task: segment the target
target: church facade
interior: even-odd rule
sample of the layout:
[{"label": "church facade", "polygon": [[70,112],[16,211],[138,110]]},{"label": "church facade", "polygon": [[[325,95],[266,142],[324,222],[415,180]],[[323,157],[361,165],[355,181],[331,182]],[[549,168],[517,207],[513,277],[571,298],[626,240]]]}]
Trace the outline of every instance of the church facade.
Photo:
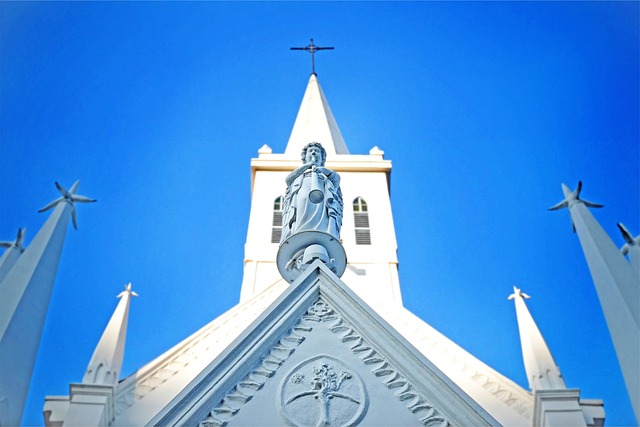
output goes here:
[{"label": "church facade", "polygon": [[[252,203],[245,249],[244,272],[239,304],[124,379],[99,376],[95,371],[118,372],[121,365],[131,289],[127,289],[96,349],[82,383],[70,384],[70,396],[48,396],[44,408],[46,426],[81,425],[195,425],[202,426],[293,425],[310,426],[385,425],[422,425],[595,426],[604,424],[602,401],[581,399],[579,389],[567,389],[553,358],[524,303],[525,294],[514,291],[523,350],[531,391],[496,372],[403,307],[398,272],[397,247],[389,194],[391,163],[376,146],[367,154],[350,154],[314,72],[309,80],[285,153],[275,153],[265,144],[251,162]],[[275,263],[282,231],[284,178],[300,164],[300,151],[311,141],[321,142],[327,153],[327,167],[340,174],[344,206],[341,240],[349,260],[340,278],[318,259],[291,283],[282,278]]]}]

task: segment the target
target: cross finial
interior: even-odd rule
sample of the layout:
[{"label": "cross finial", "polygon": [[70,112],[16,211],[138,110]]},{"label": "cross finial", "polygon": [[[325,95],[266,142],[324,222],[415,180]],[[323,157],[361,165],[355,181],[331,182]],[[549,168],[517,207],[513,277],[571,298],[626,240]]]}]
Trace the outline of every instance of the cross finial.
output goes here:
[{"label": "cross finial", "polygon": [[530,296],[523,292],[518,288],[515,286],[513,286],[513,288],[514,292],[508,298],[508,300],[510,300],[520,297],[523,299],[527,299],[531,298]]},{"label": "cross finial", "polygon": [[312,74],[316,75],[315,74],[315,64],[314,55],[316,51],[323,50],[332,50],[335,48],[333,47],[320,47],[315,45],[313,39],[312,37],[308,46],[304,47],[292,47],[289,49],[294,50],[303,50],[307,51],[311,54],[312,70]]},{"label": "cross finial", "polygon": [[128,294],[129,295],[137,297],[139,296],[136,292],[132,291],[132,285],[131,283],[127,283],[129,284],[125,285],[125,290],[119,294],[118,293],[117,298],[120,298]]}]

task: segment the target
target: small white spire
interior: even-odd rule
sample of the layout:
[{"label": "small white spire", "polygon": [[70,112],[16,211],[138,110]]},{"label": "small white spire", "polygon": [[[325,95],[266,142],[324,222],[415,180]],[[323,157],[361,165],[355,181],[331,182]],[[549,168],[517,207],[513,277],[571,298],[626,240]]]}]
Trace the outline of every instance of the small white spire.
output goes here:
[{"label": "small white spire", "polygon": [[531,298],[515,286],[513,286],[514,292],[507,299],[513,299],[515,303],[518,324],[526,373],[529,382],[529,386],[532,390],[555,389],[567,389],[561,374],[541,333],[526,306],[524,299]]},{"label": "small white spire", "polygon": [[272,149],[266,144],[265,144],[258,150],[258,154],[270,154],[272,153]]},{"label": "small white spire", "polygon": [[310,78],[294,125],[284,154],[292,157],[299,158],[303,147],[310,142],[320,142],[325,149],[328,155],[341,154],[349,154],[346,145],[326,99],[318,82],[316,74],[312,74]]},{"label": "small white spire", "polygon": [[131,290],[131,282],[125,286],[125,290],[117,296],[120,300],[107,326],[104,331],[88,365],[87,369],[82,382],[85,384],[98,384],[113,385],[117,383],[122,365],[123,361],[128,320],[128,315],[131,296],[137,296],[139,295]]},{"label": "small white spire", "polygon": [[369,152],[370,155],[374,156],[378,156],[383,157],[384,155],[384,151],[379,148],[378,146],[374,146]]}]

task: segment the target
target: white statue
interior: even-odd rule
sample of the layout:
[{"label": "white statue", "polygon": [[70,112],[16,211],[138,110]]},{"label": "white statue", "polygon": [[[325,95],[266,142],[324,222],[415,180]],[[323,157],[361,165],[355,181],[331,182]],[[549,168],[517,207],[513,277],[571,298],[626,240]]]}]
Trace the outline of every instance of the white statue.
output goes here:
[{"label": "white statue", "polygon": [[285,180],[287,184],[283,208],[283,225],[281,239],[281,243],[292,235],[300,232],[313,230],[327,233],[339,239],[343,208],[342,194],[340,188],[340,177],[335,171],[325,168],[326,152],[319,142],[311,142],[304,147],[301,154],[303,165],[292,172]]},{"label": "white statue", "polygon": [[301,154],[303,165],[296,169],[286,177],[287,188],[283,205],[283,222],[281,239],[276,261],[280,273],[287,281],[292,282],[317,259],[321,261],[340,278],[346,267],[346,254],[339,237],[343,211],[343,202],[340,187],[340,177],[335,171],[325,168],[326,152],[319,142],[311,142],[304,147]]}]

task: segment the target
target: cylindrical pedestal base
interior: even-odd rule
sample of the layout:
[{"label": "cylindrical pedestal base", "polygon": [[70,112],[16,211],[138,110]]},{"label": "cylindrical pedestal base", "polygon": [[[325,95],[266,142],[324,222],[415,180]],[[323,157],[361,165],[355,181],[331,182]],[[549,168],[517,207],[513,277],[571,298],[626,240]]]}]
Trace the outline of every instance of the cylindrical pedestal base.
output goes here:
[{"label": "cylindrical pedestal base", "polygon": [[345,271],[347,262],[345,251],[341,243],[333,236],[324,232],[312,230],[294,234],[282,243],[278,251],[276,262],[280,273],[287,282],[293,282],[315,259],[319,259],[332,271],[340,278]]}]

